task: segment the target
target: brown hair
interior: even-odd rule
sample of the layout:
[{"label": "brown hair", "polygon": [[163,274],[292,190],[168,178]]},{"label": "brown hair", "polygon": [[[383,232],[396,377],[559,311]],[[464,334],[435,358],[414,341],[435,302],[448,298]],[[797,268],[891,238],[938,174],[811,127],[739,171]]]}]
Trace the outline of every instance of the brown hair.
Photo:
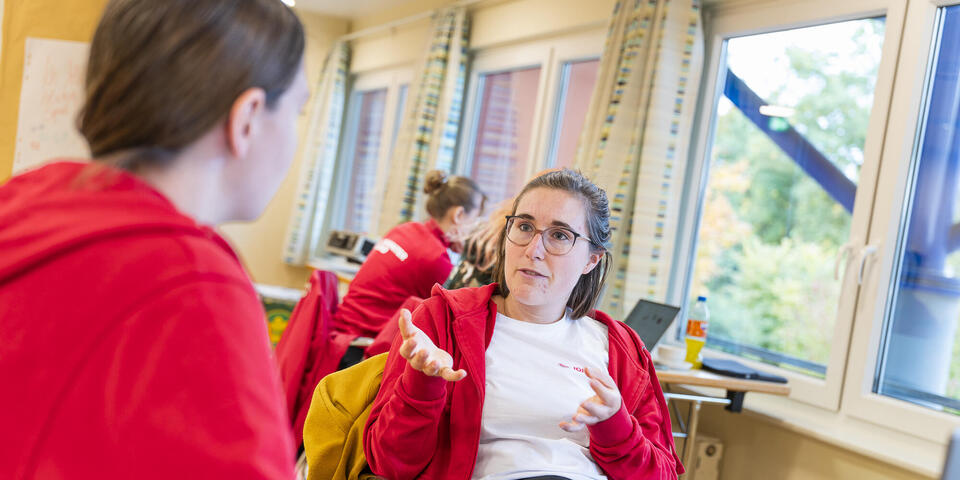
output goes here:
[{"label": "brown hair", "polygon": [[[486,196],[475,182],[467,177],[459,176],[447,176],[443,170],[434,170],[427,173],[423,190],[429,196],[426,202],[426,209],[433,219],[441,219],[450,208],[461,206],[468,212],[472,212],[477,208],[482,209],[486,200]],[[478,206],[477,201],[478,195],[480,197]]]},{"label": "brown hair", "polygon": [[[594,242],[590,244],[592,253],[604,253],[600,263],[588,273],[581,275],[565,305],[571,309],[573,318],[579,318],[588,314],[593,310],[601,294],[612,258],[609,251],[611,234],[609,224],[609,212],[608,200],[605,191],[596,185],[577,171],[564,168],[559,170],[551,171],[535,178],[525,185],[514,201],[511,215],[515,215],[520,199],[528,192],[537,188],[545,188],[563,191],[580,196],[583,200],[586,213],[588,237]],[[505,231],[500,234],[494,278],[498,285],[500,295],[507,298],[509,291],[505,276]]]},{"label": "brown hair", "polygon": [[303,56],[305,41],[302,24],[290,8],[275,0],[111,0],[105,9],[92,41],[86,76],[85,102],[77,120],[79,130],[88,142],[94,158],[122,152],[129,153],[117,166],[131,169],[142,163],[163,162],[202,136],[227,116],[235,100],[248,88],[259,87],[265,91],[267,108],[272,109],[298,73]]}]

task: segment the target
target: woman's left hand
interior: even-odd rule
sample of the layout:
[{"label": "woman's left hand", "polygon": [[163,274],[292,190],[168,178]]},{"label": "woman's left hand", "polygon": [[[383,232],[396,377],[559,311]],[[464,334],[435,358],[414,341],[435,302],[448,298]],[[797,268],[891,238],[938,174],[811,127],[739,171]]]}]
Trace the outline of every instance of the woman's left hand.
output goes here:
[{"label": "woman's left hand", "polygon": [[580,404],[578,410],[569,422],[560,422],[559,427],[568,432],[577,432],[588,426],[594,425],[610,418],[620,409],[622,401],[620,392],[612,378],[604,371],[594,371],[595,369],[586,368],[585,372],[589,379],[591,387],[596,394]]}]

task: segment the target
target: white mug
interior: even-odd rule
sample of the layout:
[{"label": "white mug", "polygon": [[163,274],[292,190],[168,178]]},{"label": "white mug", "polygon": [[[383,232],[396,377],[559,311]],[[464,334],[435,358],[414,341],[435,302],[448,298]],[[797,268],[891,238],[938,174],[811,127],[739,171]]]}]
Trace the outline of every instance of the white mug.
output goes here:
[{"label": "white mug", "polygon": [[686,357],[686,347],[684,346],[664,344],[657,346],[657,358],[664,363],[669,364],[676,364],[684,361]]}]

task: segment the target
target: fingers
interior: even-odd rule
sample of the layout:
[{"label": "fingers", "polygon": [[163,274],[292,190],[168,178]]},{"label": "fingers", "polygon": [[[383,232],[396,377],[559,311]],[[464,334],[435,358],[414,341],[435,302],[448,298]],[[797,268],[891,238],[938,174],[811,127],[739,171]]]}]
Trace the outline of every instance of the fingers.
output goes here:
[{"label": "fingers", "polygon": [[411,338],[409,339],[405,339],[401,345],[399,351],[400,355],[408,360],[410,360],[414,353],[416,353],[419,344],[415,338]]},{"label": "fingers", "polygon": [[449,367],[443,367],[440,371],[440,376],[448,381],[455,382],[459,381],[463,379],[467,376],[467,372],[463,369],[460,369],[455,371]]},{"label": "fingers", "polygon": [[584,424],[573,421],[569,422],[560,422],[559,427],[565,431],[573,433],[581,431],[586,427]]},{"label": "fingers", "polygon": [[607,372],[592,368],[586,367],[585,372],[590,380],[589,382],[591,387],[603,403],[612,407],[619,408],[620,402],[620,394],[612,378]]},{"label": "fingers", "polygon": [[[602,420],[611,417],[615,411],[613,411],[612,407],[602,404],[599,398],[595,397],[594,396],[581,404],[577,414],[573,418],[577,420],[591,425],[597,423]],[[593,419],[592,423],[586,419]],[[583,419],[577,418],[582,417]]]},{"label": "fingers", "polygon": [[586,367],[585,372],[588,377],[596,380],[606,387],[609,388],[616,388],[615,383],[610,375],[605,371],[598,369],[594,368]]},{"label": "fingers", "polygon": [[599,401],[608,406],[612,407],[619,408],[620,404],[620,394],[616,389],[607,387],[595,379],[590,379],[590,385],[591,387],[597,395]]},{"label": "fingers", "polygon": [[411,312],[406,309],[401,309],[401,312],[399,320],[399,328],[402,338],[406,340],[415,336],[418,329],[413,325]]}]

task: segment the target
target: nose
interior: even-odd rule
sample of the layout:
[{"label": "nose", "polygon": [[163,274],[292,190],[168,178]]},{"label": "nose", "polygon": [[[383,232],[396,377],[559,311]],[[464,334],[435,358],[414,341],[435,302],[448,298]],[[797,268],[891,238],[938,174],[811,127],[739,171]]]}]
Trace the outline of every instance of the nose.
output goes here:
[{"label": "nose", "polygon": [[531,259],[543,260],[545,255],[545,248],[542,239],[543,232],[537,232],[531,240],[529,244],[524,248],[524,252],[527,257]]}]

